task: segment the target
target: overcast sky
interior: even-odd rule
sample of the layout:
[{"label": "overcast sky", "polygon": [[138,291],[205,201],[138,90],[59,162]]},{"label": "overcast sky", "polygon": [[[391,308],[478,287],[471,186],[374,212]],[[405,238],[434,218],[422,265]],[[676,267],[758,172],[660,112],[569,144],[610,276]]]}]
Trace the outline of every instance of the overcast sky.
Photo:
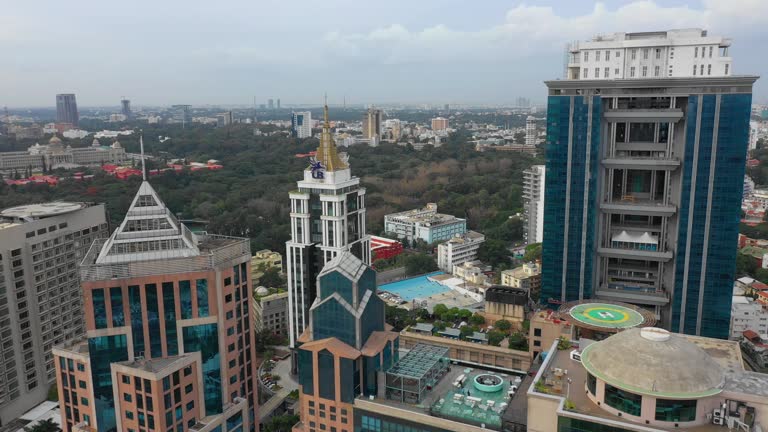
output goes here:
[{"label": "overcast sky", "polygon": [[0,106],[54,106],[56,93],[75,92],[79,106],[116,105],[123,94],[136,105],[201,104],[248,104],[280,97],[283,105],[321,102],[325,91],[331,103],[340,103],[345,95],[348,103],[445,103],[496,104],[513,103],[519,95],[542,103],[546,95],[542,80],[562,77],[565,42],[617,31],[646,31],[699,26],[732,38],[733,73],[763,75],[756,88],[755,101],[768,103],[768,0],[681,0],[659,1],[608,0],[512,1],[490,0],[232,0],[212,1],[182,0],[135,0],[118,2],[99,0],[0,0]]}]

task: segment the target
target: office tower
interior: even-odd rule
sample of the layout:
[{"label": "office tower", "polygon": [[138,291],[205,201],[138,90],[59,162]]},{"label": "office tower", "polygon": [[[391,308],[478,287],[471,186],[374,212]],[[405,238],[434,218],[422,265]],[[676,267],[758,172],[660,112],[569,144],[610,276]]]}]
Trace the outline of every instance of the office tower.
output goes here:
[{"label": "office tower", "polygon": [[231,124],[233,120],[232,111],[228,111],[218,114],[216,117],[216,126],[218,127],[222,127],[227,126]]},{"label": "office tower", "polygon": [[121,114],[125,116],[127,120],[132,117],[132,112],[130,102],[130,100],[123,98],[121,101]]},{"label": "office tower", "polygon": [[535,243],[541,243],[543,240],[544,220],[545,198],[545,188],[546,170],[544,165],[534,165],[523,172],[524,227],[524,238],[528,244]]},{"label": "office tower", "polygon": [[274,109],[274,100],[270,98],[269,100],[268,98],[268,103],[267,103],[269,110]]},{"label": "office tower", "polygon": [[298,428],[305,431],[320,430],[353,432],[355,400],[361,394],[372,398],[377,395],[384,383],[379,379],[379,373],[389,369],[399,358],[399,333],[387,330],[384,318],[385,304],[377,294],[376,273],[349,251],[344,251],[327,263],[317,278],[317,297],[309,310],[309,327],[299,340],[297,351],[301,422]]},{"label": "office tower", "polygon": [[[572,79],[546,82],[549,89],[547,117],[547,197],[544,218],[542,300],[554,303],[595,297],[637,304],[655,310],[665,328],[681,333],[728,338],[737,241],[752,89],[756,76],[731,76],[718,66],[718,76],[659,77],[605,80]],[[638,53],[622,60],[631,68],[644,64],[644,50],[672,49],[657,33],[625,34]],[[717,48],[723,39],[700,36],[698,49],[675,46],[675,62],[709,62],[709,47]],[[604,49],[576,51],[576,58],[593,58]],[[708,57],[700,59],[703,47]],[[716,65],[723,59],[712,58]]]},{"label": "office tower", "polygon": [[431,121],[431,126],[432,130],[437,131],[446,130],[448,127],[448,119],[441,117],[436,117],[438,118],[433,118]]},{"label": "office tower", "polygon": [[316,279],[318,274],[328,262],[344,251],[350,251],[366,264],[370,264],[370,239],[366,234],[365,189],[361,187],[359,178],[352,176],[345,154],[339,154],[331,134],[327,104],[324,109],[324,123],[317,153],[303,173],[303,179],[297,183],[298,189],[289,194],[291,202],[291,238],[286,244],[287,275],[289,296],[290,344],[295,348],[296,341],[308,326],[309,310],[317,296]]},{"label": "office tower", "polygon": [[0,211],[0,340],[3,351],[0,356],[0,424],[7,424],[46,399],[49,387],[55,381],[56,373],[51,349],[55,345],[71,342],[84,335],[83,306],[77,266],[94,240],[108,235],[104,206],[79,203],[53,202],[15,207]]},{"label": "office tower", "polygon": [[538,144],[537,121],[538,119],[532,116],[528,116],[526,119],[525,140],[525,146],[534,146]]},{"label": "office tower", "polygon": [[377,139],[381,137],[382,125],[382,112],[380,109],[370,108],[367,111],[363,120],[363,139]]},{"label": "office tower", "polygon": [[732,40],[718,36],[710,36],[705,29],[681,29],[667,31],[636,33],[617,33],[595,37],[594,40],[570,44],[566,70],[566,79],[627,79],[695,77],[719,77],[731,75],[731,66],[732,60],[728,52]]},{"label": "office tower", "polygon": [[56,123],[65,124],[69,124],[74,127],[78,127],[79,117],[75,94],[56,94],[56,104],[57,112]]},{"label": "office tower", "polygon": [[171,118],[172,122],[177,123],[181,123],[185,125],[192,122],[192,117],[190,109],[191,105],[178,104],[180,105],[172,105],[170,109],[171,113]]},{"label": "office tower", "polygon": [[448,111],[450,109],[450,105],[448,104],[444,104],[444,110]]},{"label": "office tower", "polygon": [[293,112],[291,121],[292,127],[292,136],[299,138],[308,138],[312,136],[312,125],[311,112],[307,111],[301,112]]},{"label": "office tower", "polygon": [[279,98],[276,101],[276,108],[279,109],[281,108],[281,102]]},{"label": "office tower", "polygon": [[85,257],[80,269],[84,302],[87,337],[73,344],[54,348],[63,432],[161,431],[254,431],[256,427],[257,384],[252,316],[249,239],[193,233],[177,220],[148,182],[143,181],[123,221],[108,239],[96,241]]}]

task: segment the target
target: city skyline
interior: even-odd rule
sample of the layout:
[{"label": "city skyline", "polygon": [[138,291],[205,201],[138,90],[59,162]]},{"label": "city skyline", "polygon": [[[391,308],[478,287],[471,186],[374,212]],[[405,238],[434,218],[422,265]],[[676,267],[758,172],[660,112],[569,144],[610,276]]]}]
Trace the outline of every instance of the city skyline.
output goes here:
[{"label": "city skyline", "polygon": [[[0,73],[0,105],[12,107],[52,106],[55,93],[76,93],[81,106],[115,105],[123,93],[136,105],[201,104],[250,104],[254,96],[260,103],[277,94],[286,102],[305,103],[320,99],[323,92],[346,97],[348,103],[395,103],[511,104],[519,95],[537,100],[546,92],[541,80],[562,78],[564,43],[589,38],[599,33],[698,27],[734,38],[734,75],[748,72],[760,75],[766,70],[766,59],[749,54],[758,51],[768,35],[758,19],[768,13],[768,4],[754,0],[729,2],[699,1],[688,6],[682,1],[659,3],[635,1],[571,4],[553,1],[530,3],[485,2],[482,9],[455,0],[436,8],[434,3],[365,6],[339,0],[318,11],[275,3],[264,5],[242,4],[220,10],[169,2],[152,6],[152,15],[140,6],[134,12],[92,4],[87,15],[78,14],[63,5],[51,4],[44,16],[25,4],[8,5],[0,22],[0,44],[13,60]],[[89,40],[78,55],[49,51],[54,44]],[[281,46],[307,40],[307,54],[300,58]],[[286,31],[283,17],[291,15],[291,31],[277,42],[264,45],[269,36]],[[119,19],[142,31],[114,32],[113,25]],[[766,84],[757,83],[754,101],[761,102],[768,98]],[[69,72],[50,76],[50,64]],[[169,23],[161,17],[173,15],[184,25]],[[321,78],[320,82],[301,79],[307,72]],[[88,51],[108,53],[89,61]],[[119,57],[108,52],[120,46]],[[167,61],[174,67],[160,67]],[[406,5],[410,14],[401,13]],[[97,32],[105,37],[92,38]]]}]

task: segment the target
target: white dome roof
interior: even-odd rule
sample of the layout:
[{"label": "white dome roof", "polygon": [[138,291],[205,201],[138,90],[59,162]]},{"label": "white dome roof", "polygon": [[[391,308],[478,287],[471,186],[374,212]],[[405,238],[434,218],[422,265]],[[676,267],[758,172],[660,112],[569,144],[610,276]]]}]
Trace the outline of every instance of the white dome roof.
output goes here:
[{"label": "white dome roof", "polygon": [[256,294],[260,296],[268,295],[269,294],[269,290],[265,287],[263,286],[259,286],[256,290]]}]

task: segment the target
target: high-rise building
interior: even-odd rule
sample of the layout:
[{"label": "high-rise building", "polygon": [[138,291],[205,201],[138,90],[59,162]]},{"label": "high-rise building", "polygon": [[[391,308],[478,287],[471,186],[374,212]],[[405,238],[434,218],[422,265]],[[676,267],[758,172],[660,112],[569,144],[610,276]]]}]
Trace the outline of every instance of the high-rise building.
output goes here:
[{"label": "high-rise building", "polygon": [[174,123],[181,123],[184,125],[191,123],[192,119],[190,105],[178,104],[180,105],[172,105],[170,109],[171,113],[171,121]]},{"label": "high-rise building", "polygon": [[438,118],[433,118],[431,121],[431,126],[432,130],[436,131],[440,131],[445,130],[448,128],[448,119],[441,117],[436,117]]},{"label": "high-rise building", "polygon": [[[621,62],[636,69],[654,58],[657,48],[670,55],[674,47],[677,64],[685,58],[698,65],[711,62],[718,72],[703,76],[646,77],[636,74],[634,79],[571,79],[548,82],[546,200],[544,226],[542,300],[557,303],[594,297],[643,305],[659,314],[663,326],[675,332],[723,338],[728,338],[737,241],[752,91],[756,76],[734,76],[721,68],[731,60],[709,56],[709,50],[723,46],[722,38],[705,37],[706,32],[700,31],[699,46],[678,46],[656,33],[627,34],[624,43],[638,48],[621,51]],[[591,63],[600,51],[605,62],[605,50],[590,52]]]},{"label": "high-rise building", "polygon": [[108,235],[104,206],[79,203],[54,202],[9,208],[0,212],[0,294],[0,343],[2,347],[0,366],[0,423],[6,425],[46,399],[49,387],[57,378],[52,352],[53,345],[71,342],[84,335],[83,304],[77,267],[94,240]]},{"label": "high-rise building", "polygon": [[126,99],[122,99],[121,102],[121,114],[125,116],[128,119],[130,119],[132,115],[131,105],[130,104],[130,100]]},{"label": "high-rise building", "polygon": [[367,110],[363,120],[363,134],[362,138],[371,140],[374,139],[380,139],[382,132],[382,110],[371,107]]},{"label": "high-rise building", "polygon": [[437,251],[438,258],[437,259],[438,268],[449,274],[453,273],[453,268],[466,262],[470,262],[476,260],[478,251],[485,240],[484,235],[474,231],[468,231],[463,234],[458,234],[443,243],[438,244]]},{"label": "high-rise building", "polygon": [[277,109],[281,109],[281,102],[279,98],[276,101],[276,107]]},{"label": "high-rise building", "polygon": [[268,101],[267,106],[269,110],[274,109],[274,100],[270,98]]},{"label": "high-rise building", "polygon": [[534,146],[538,144],[538,140],[537,123],[538,119],[532,116],[528,116],[526,119],[525,140],[525,146]]},{"label": "high-rise building", "polygon": [[327,105],[325,106],[323,128],[317,153],[303,173],[303,179],[297,183],[298,189],[289,194],[291,202],[291,238],[286,244],[287,275],[289,296],[290,343],[293,348],[297,339],[305,330],[309,321],[309,309],[317,296],[316,277],[326,264],[344,251],[350,251],[365,264],[370,264],[370,240],[366,233],[365,189],[361,187],[359,177],[353,177],[345,155],[338,152],[330,130]]},{"label": "high-rise building", "polygon": [[62,124],[69,124],[74,127],[78,127],[79,117],[75,94],[56,94],[56,105],[57,111],[56,122]]},{"label": "high-rise building", "polygon": [[297,349],[301,423],[294,430],[351,432],[358,429],[354,427],[354,406],[356,398],[361,395],[373,398],[385,387],[378,374],[389,369],[399,358],[399,332],[386,330],[384,301],[377,295],[376,272],[349,251],[343,251],[325,265],[317,278],[317,297],[309,310],[309,326],[299,340],[299,345]]},{"label": "high-rise building", "polygon": [[543,239],[545,199],[545,188],[546,170],[544,165],[534,165],[523,172],[524,227],[524,238],[528,244],[535,243],[541,243]]},{"label": "high-rise building", "polygon": [[53,348],[63,432],[165,431],[255,431],[257,423],[257,384],[250,273],[250,244],[248,239],[205,234],[194,234],[177,220],[148,182],[143,181],[123,221],[108,239],[96,241],[83,260],[80,269],[85,310],[86,338],[71,344]]},{"label": "high-rise building", "polygon": [[694,28],[654,32],[634,33],[617,33],[599,36],[589,41],[579,42],[570,45],[567,58],[566,79],[635,79],[658,78],[700,77],[720,77],[732,75],[732,60],[728,53],[732,40],[718,36],[709,36],[706,30]]},{"label": "high-rise building", "polygon": [[216,126],[218,127],[222,127],[227,126],[232,124],[233,120],[232,111],[228,111],[221,113],[216,116]]},{"label": "high-rise building", "polygon": [[292,127],[292,136],[299,138],[308,138],[312,136],[312,126],[311,111],[304,111],[302,112],[293,112],[291,121]]}]

